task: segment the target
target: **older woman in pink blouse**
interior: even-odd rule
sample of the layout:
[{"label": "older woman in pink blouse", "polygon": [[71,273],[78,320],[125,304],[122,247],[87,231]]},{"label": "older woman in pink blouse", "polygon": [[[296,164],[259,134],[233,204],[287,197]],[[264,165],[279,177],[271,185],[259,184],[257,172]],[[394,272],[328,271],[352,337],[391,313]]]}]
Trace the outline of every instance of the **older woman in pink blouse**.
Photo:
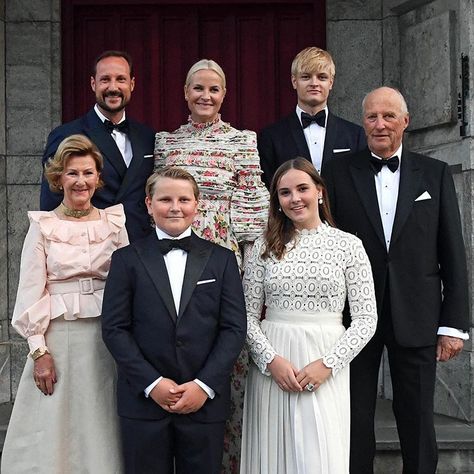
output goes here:
[{"label": "older woman in pink blouse", "polygon": [[21,260],[20,277],[12,324],[16,331],[27,339],[30,351],[19,385],[2,455],[2,472],[19,474],[32,472],[58,474],[81,472],[120,473],[122,469],[117,417],[115,409],[115,369],[113,361],[102,341],[100,319],[103,292],[113,250],[128,244],[123,208],[121,204],[102,210],[91,205],[91,197],[101,184],[100,175],[103,165],[102,157],[96,147],[85,136],[73,135],[61,143],[54,157],[46,166],[45,173],[52,190],[64,193],[64,198],[59,207],[49,212],[29,212],[30,227],[24,242]]}]

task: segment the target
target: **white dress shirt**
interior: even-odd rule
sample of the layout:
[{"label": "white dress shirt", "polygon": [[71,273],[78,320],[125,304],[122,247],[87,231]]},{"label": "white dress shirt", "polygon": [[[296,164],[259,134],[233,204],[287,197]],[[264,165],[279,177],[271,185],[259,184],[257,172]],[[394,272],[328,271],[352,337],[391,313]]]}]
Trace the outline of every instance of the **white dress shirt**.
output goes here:
[{"label": "white dress shirt", "polygon": [[[400,164],[397,170],[393,172],[386,166],[382,167],[380,172],[375,175],[375,183],[379,207],[387,251],[389,251],[399,191],[400,175],[400,171],[402,164],[401,158],[402,154],[402,144],[392,156],[399,156]],[[439,327],[437,334],[455,337],[465,340],[469,338],[469,334],[455,328],[445,327]],[[372,153],[375,158],[382,159],[382,158]]]},{"label": "white dress shirt", "polygon": [[[328,114],[328,108],[325,107],[326,116],[325,127],[322,127],[313,121],[309,126],[303,129],[306,141],[310,152],[311,160],[318,172],[321,173],[323,155],[325,139]],[[304,112],[297,104],[296,108],[296,112],[302,127],[301,117],[301,113]]]},{"label": "white dress shirt", "polygon": [[[131,144],[130,140],[126,134],[115,129],[114,129],[111,134],[112,137],[116,143],[118,148],[121,153],[125,163],[128,168],[133,156]],[[97,104],[95,104],[94,109],[96,113],[103,123],[107,119],[100,111]],[[125,110],[123,116],[118,123],[122,123],[125,119]]]},{"label": "white dress shirt", "polygon": [[[163,255],[171,288],[177,315],[179,313],[179,308],[184,277],[187,259],[187,252],[179,248],[175,248]],[[160,240],[164,238],[171,239],[180,239],[191,235],[191,228],[186,229],[183,233],[176,237],[171,236],[166,233],[157,227],[155,227],[157,236]],[[198,379],[194,379],[194,382],[200,386],[205,391],[209,398],[213,399],[215,395],[215,391]],[[163,377],[160,377],[145,388],[145,396],[148,397],[153,388],[160,382]]]}]

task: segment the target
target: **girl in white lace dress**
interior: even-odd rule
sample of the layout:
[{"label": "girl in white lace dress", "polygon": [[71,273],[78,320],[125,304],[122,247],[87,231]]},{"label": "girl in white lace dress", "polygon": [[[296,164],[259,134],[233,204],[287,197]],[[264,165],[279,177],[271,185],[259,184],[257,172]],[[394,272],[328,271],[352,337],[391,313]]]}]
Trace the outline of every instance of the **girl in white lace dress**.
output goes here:
[{"label": "girl in white lace dress", "polygon": [[[257,240],[243,276],[248,316],[247,343],[252,359],[245,395],[241,468],[240,474],[348,474],[349,468],[350,413],[349,364],[371,338],[376,328],[376,306],[371,268],[363,246],[358,238],[333,227],[323,182],[310,162],[300,158],[284,163],[277,171],[272,182],[269,223],[265,235]],[[352,320],[347,331],[342,324],[342,313],[347,296]],[[265,320],[259,321],[265,304]]]}]

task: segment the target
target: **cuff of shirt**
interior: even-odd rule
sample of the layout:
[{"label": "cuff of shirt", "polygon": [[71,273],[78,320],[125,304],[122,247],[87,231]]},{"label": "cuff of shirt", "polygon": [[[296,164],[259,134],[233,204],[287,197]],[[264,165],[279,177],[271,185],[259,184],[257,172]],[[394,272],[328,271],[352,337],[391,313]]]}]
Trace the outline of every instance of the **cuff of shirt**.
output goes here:
[{"label": "cuff of shirt", "polygon": [[213,399],[215,397],[215,393],[214,390],[209,387],[201,381],[198,379],[194,379],[194,382],[202,388],[206,393],[210,399]]},{"label": "cuff of shirt", "polygon": [[468,340],[469,338],[469,333],[460,330],[455,328],[445,327],[439,327],[437,333],[438,335],[442,335],[454,337],[464,340]]},{"label": "cuff of shirt", "polygon": [[151,384],[145,388],[144,393],[145,393],[145,397],[148,398],[149,396],[149,395],[155,386],[160,382],[163,377],[162,376],[157,379]]},{"label": "cuff of shirt", "polygon": [[44,335],[39,334],[37,335],[33,335],[28,337],[27,339],[30,351],[30,355],[31,354],[37,349],[41,347],[47,347],[46,344],[45,340]]}]

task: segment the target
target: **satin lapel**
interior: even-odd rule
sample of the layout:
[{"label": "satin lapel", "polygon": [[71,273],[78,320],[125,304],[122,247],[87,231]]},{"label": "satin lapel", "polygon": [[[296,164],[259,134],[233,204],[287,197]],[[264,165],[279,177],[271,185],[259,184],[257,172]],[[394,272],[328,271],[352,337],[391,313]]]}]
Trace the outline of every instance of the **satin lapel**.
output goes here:
[{"label": "satin lapel", "polygon": [[380,214],[376,190],[375,183],[374,174],[370,166],[369,158],[368,153],[359,154],[351,158],[350,163],[350,170],[356,190],[362,202],[368,217],[377,235],[385,248],[385,239]]},{"label": "satin lapel", "polygon": [[[291,133],[294,140],[297,148],[298,156],[301,156],[311,160],[311,156],[309,150],[303,130],[303,129],[295,111],[288,119],[289,121]],[[290,156],[289,155],[288,160],[296,157]]]},{"label": "satin lapel", "polygon": [[[93,109],[88,113],[87,117],[89,128],[85,132],[91,140],[99,149],[104,159],[107,159],[120,176],[122,179],[127,169],[123,158],[117,146],[110,133],[108,133],[101,121]],[[91,115],[92,113],[95,117],[95,119]]]},{"label": "satin lapel", "polygon": [[143,264],[154,284],[167,309],[172,320],[176,323],[177,319],[177,316],[166,266],[163,257],[158,248],[156,232],[154,232],[146,238],[135,244],[138,254]]},{"label": "satin lapel", "polygon": [[333,151],[336,138],[338,132],[337,128],[337,122],[335,119],[334,115],[329,112],[327,121],[326,126],[326,131],[324,145],[322,163],[325,164],[331,159],[333,155]]},{"label": "satin lapel", "polygon": [[190,252],[188,253],[184,278],[181,296],[178,319],[181,317],[189,302],[196,285],[207,263],[213,248],[208,245],[202,245],[205,243],[193,233],[192,236],[192,246]]},{"label": "satin lapel", "polygon": [[126,171],[120,187],[117,194],[116,200],[119,202],[127,190],[129,183],[133,182],[139,170],[141,169],[145,152],[144,145],[140,139],[136,124],[134,122],[130,122],[130,128],[128,137],[130,141],[132,149],[132,159],[130,165]]},{"label": "satin lapel", "polygon": [[391,246],[395,243],[400,234],[409,214],[413,207],[414,202],[416,198],[420,188],[419,184],[422,176],[422,171],[416,160],[409,152],[403,152],[400,167],[400,178],[398,198],[391,239]]}]

